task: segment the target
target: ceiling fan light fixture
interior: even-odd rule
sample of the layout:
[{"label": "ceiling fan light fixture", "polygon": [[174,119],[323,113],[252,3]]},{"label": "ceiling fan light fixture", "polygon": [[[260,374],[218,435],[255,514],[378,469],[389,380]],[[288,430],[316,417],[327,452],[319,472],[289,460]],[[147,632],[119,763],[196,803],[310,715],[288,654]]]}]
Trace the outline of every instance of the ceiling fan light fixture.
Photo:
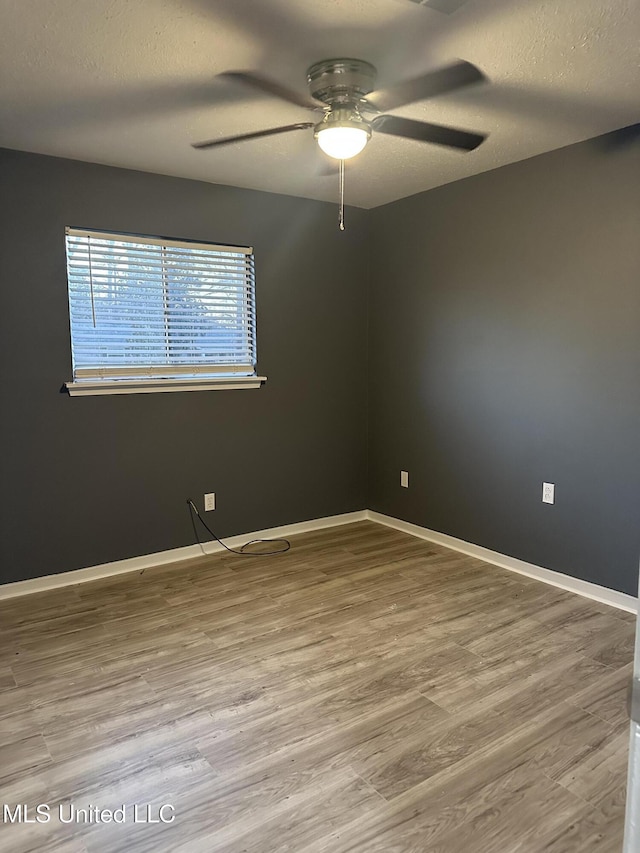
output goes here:
[{"label": "ceiling fan light fixture", "polygon": [[330,157],[341,160],[349,159],[360,153],[368,142],[369,135],[363,128],[339,127],[328,127],[319,131],[316,137],[320,148]]},{"label": "ceiling fan light fixture", "polygon": [[316,126],[314,134],[319,146],[323,152],[334,159],[343,160],[349,159],[360,153],[365,147],[371,136],[371,126],[358,113],[355,109],[342,109],[338,108],[329,112],[322,121]]}]

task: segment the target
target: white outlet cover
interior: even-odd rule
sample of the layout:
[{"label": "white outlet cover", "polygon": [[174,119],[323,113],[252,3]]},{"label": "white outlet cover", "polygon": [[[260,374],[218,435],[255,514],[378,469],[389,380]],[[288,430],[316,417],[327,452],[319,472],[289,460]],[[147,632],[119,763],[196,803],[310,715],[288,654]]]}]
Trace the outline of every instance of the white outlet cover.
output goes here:
[{"label": "white outlet cover", "polygon": [[402,488],[403,487],[408,488],[409,484],[409,475],[407,471],[401,471],[401,476],[400,480]]},{"label": "white outlet cover", "polygon": [[205,511],[211,511],[215,510],[215,493],[209,493],[204,495],[204,505]]},{"label": "white outlet cover", "polygon": [[543,483],[542,500],[545,503],[550,504],[554,504],[555,500],[555,484],[551,483]]}]

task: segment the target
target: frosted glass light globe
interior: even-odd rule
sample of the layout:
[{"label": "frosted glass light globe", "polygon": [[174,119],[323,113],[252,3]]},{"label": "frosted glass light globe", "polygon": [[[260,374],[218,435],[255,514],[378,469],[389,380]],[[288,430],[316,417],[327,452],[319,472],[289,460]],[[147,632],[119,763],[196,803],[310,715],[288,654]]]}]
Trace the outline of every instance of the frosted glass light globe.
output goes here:
[{"label": "frosted glass light globe", "polygon": [[350,159],[362,151],[368,142],[369,136],[367,130],[355,127],[334,127],[322,128],[317,134],[317,140],[320,147],[328,156],[340,160]]}]

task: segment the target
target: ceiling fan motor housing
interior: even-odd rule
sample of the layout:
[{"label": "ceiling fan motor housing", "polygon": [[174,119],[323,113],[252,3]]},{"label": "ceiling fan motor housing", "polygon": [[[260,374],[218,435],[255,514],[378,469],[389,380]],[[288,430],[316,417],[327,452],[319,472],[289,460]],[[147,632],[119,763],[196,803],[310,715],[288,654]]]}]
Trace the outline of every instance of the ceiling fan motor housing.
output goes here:
[{"label": "ceiling fan motor housing", "polygon": [[367,135],[368,140],[371,136],[371,124],[364,119],[360,114],[356,105],[350,104],[343,107],[333,107],[330,111],[326,112],[322,120],[314,127],[314,135],[317,139],[319,133],[323,130],[334,127],[352,128],[364,131]]},{"label": "ceiling fan motor housing", "polygon": [[331,106],[343,104],[356,104],[366,98],[366,95],[374,90],[376,77],[376,68],[366,61],[355,59],[332,59],[319,62],[308,68],[307,79],[311,96]]}]

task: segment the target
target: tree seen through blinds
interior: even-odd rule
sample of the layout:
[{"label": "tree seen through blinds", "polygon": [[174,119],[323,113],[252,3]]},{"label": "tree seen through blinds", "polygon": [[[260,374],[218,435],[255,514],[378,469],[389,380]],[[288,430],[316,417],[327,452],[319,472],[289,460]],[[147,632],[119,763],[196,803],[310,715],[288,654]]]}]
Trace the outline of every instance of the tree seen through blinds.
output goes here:
[{"label": "tree seen through blinds", "polygon": [[103,377],[111,379],[150,376],[181,376],[231,374],[254,375],[256,358],[254,260],[251,248],[231,247],[68,228],[66,233],[67,265],[74,379]]}]

